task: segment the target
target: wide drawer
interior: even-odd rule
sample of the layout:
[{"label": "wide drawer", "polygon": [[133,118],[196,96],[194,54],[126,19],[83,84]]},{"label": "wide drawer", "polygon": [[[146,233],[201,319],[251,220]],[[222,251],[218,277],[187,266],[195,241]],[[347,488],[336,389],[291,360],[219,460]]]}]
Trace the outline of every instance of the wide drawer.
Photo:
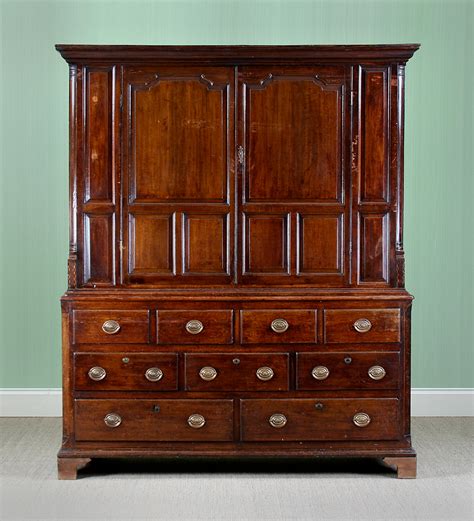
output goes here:
[{"label": "wide drawer", "polygon": [[368,389],[397,389],[399,384],[399,352],[311,352],[311,353],[297,353],[297,390]]},{"label": "wide drawer", "polygon": [[343,310],[324,310],[324,334],[326,343],[396,343],[400,341],[400,309],[345,309]]},{"label": "wide drawer", "polygon": [[277,391],[288,390],[288,353],[270,353],[247,354],[237,353],[231,354],[209,353],[191,354],[187,353],[185,359],[186,389],[194,391]]},{"label": "wide drawer", "polygon": [[316,343],[316,310],[292,310],[278,309],[276,310],[245,310],[241,311],[241,342],[245,344],[258,343],[282,343],[286,342],[297,343]]},{"label": "wide drawer", "polygon": [[146,310],[73,310],[73,343],[149,343],[149,312]]},{"label": "wide drawer", "polygon": [[139,399],[135,400],[125,399],[108,400],[96,399],[75,399],[75,412],[76,440],[82,441],[231,441],[233,437],[233,400],[183,400]]},{"label": "wide drawer", "polygon": [[157,312],[157,342],[163,344],[229,344],[233,342],[233,310],[227,310],[161,310]]},{"label": "wide drawer", "polygon": [[125,353],[110,353],[106,354],[90,353],[74,353],[74,384],[76,390],[125,390],[155,391],[177,390],[177,355],[173,353],[159,354]]},{"label": "wide drawer", "polygon": [[395,398],[350,398],[336,399],[322,398],[308,399],[241,399],[241,435],[243,441],[295,441],[340,440],[385,440],[398,439],[400,435],[399,414],[399,400]]}]

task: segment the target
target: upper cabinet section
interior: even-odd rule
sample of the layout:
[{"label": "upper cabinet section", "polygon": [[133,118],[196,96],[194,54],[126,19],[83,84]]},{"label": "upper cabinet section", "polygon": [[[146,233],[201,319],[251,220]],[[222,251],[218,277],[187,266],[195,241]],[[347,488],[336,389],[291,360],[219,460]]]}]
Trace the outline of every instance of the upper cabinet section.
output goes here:
[{"label": "upper cabinet section", "polygon": [[354,287],[404,287],[403,218],[404,67],[418,45],[177,47],[143,46],[56,46],[70,65],[70,252],[68,264],[69,287],[217,287],[221,286]]}]

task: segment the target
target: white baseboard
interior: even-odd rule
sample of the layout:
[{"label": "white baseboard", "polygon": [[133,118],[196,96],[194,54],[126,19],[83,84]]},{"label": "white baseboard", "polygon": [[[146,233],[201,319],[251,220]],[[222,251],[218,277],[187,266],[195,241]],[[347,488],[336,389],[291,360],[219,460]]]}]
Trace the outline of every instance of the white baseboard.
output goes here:
[{"label": "white baseboard", "polygon": [[[11,388],[7,389],[0,389],[0,417],[61,417],[62,401],[61,389],[57,388]],[[439,389],[429,388],[414,388],[412,392],[412,416],[474,416],[474,389],[468,388],[443,388]]]}]

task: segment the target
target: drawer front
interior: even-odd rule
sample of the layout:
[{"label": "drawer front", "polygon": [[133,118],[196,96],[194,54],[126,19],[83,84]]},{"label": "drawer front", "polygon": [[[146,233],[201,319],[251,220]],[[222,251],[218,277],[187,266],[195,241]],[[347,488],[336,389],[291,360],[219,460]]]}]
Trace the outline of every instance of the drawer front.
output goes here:
[{"label": "drawer front", "polygon": [[260,343],[282,343],[286,342],[297,343],[316,343],[316,310],[245,310],[241,312],[241,342],[245,344]]},{"label": "drawer front", "polygon": [[395,343],[400,342],[400,309],[348,309],[346,310],[324,310],[324,331],[326,343]]},{"label": "drawer front", "polygon": [[302,390],[366,389],[397,389],[399,385],[399,352],[341,352],[335,353],[323,352],[297,353],[297,389]]},{"label": "drawer front", "polygon": [[76,440],[82,441],[231,441],[233,437],[233,400],[227,400],[132,400],[126,399],[120,400],[80,399],[75,401]]},{"label": "drawer front", "polygon": [[145,310],[73,310],[73,343],[149,343],[149,312]]},{"label": "drawer front", "polygon": [[[347,440],[391,440],[400,438],[399,413],[399,402],[397,398],[365,399],[359,398],[331,399],[322,398],[318,399],[295,399],[241,400],[242,441],[290,441]],[[358,426],[355,422],[363,425],[370,419],[366,426]]]},{"label": "drawer front", "polygon": [[233,311],[229,310],[212,310],[208,311],[194,310],[167,310],[165,311],[157,311],[157,342],[163,344],[229,344],[233,342]]},{"label": "drawer front", "polygon": [[74,353],[74,381],[76,390],[111,390],[164,391],[177,389],[177,355],[172,353],[163,354],[117,353],[100,354],[94,353]]},{"label": "drawer front", "polygon": [[193,391],[279,391],[288,390],[289,386],[288,375],[288,353],[226,354],[202,353],[204,354],[185,354],[186,389]]}]

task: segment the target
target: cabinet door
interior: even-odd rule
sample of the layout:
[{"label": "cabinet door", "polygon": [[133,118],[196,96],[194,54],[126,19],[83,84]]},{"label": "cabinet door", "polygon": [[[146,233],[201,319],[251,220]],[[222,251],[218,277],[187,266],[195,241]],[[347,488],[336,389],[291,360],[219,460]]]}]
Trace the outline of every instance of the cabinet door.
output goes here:
[{"label": "cabinet door", "polygon": [[228,187],[233,186],[234,123],[234,70],[230,68],[159,66],[155,67],[127,67],[124,71],[123,146],[123,283],[128,284],[152,285],[225,284],[230,283],[233,252],[232,239],[234,198]]},{"label": "cabinet door", "polygon": [[239,272],[241,282],[249,284],[273,284],[284,285],[311,284],[325,286],[339,286],[347,284],[349,273],[349,202],[350,170],[350,102],[351,68],[343,66],[292,67],[246,67],[239,69],[239,121],[238,132],[240,172],[239,207],[242,253],[239,257]]}]

